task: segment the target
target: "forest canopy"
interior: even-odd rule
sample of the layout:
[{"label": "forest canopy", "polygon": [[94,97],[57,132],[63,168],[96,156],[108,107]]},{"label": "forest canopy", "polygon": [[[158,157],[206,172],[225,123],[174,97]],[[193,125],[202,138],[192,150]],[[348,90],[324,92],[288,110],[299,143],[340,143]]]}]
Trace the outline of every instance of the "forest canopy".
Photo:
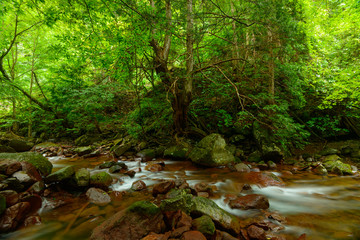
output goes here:
[{"label": "forest canopy", "polygon": [[136,138],[176,136],[201,136],[214,132],[230,135],[235,133],[247,136],[255,123],[272,132],[271,138],[285,149],[295,146],[299,147],[311,138],[324,138],[348,135],[360,136],[359,109],[360,89],[360,0],[262,0],[258,1],[212,0],[50,0],[0,0],[0,115],[2,128],[24,136],[38,137],[42,134],[54,138],[68,137],[73,138],[85,133],[97,133],[101,134],[123,130]]}]

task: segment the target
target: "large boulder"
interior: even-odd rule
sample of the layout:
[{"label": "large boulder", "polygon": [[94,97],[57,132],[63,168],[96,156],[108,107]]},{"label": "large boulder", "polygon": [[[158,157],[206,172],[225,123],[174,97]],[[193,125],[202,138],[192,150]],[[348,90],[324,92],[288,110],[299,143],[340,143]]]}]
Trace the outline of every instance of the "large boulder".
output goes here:
[{"label": "large boulder", "polygon": [[112,184],[113,179],[112,179],[111,175],[106,172],[97,172],[99,173],[92,174],[90,177],[90,185],[97,187],[106,189],[108,187]]},{"label": "large boulder", "polygon": [[32,148],[34,144],[30,142],[24,141],[25,140],[12,139],[14,140],[10,140],[9,144],[7,144],[17,152],[23,152],[28,151]]},{"label": "large boulder", "polygon": [[89,185],[90,177],[90,173],[87,169],[83,168],[82,168],[78,170],[77,170],[75,174],[75,181],[78,187],[85,187]]},{"label": "large boulder", "polygon": [[16,151],[11,147],[3,145],[0,145],[0,153],[4,153],[8,152],[11,153],[15,153]]},{"label": "large boulder", "polygon": [[27,162],[32,164],[42,175],[46,176],[50,174],[52,170],[53,166],[51,162],[40,154],[39,153],[29,152],[25,152],[23,153],[0,153],[0,159],[6,159],[15,160],[21,162]]},{"label": "large boulder", "polygon": [[327,171],[335,173],[341,175],[351,175],[353,174],[351,166],[340,161],[341,160],[337,160],[335,161],[328,161],[323,164]]},{"label": "large boulder", "polygon": [[75,173],[74,168],[73,166],[68,166],[63,168],[62,168],[57,171],[53,173],[52,173],[45,178],[45,182],[48,183],[56,182],[60,182],[71,178],[74,174]]},{"label": "large boulder", "polygon": [[165,225],[162,214],[159,208],[154,204],[150,202],[146,201],[140,201],[134,203],[128,208],[115,214],[109,219],[104,222],[99,226],[95,228],[90,238],[92,240],[108,240],[112,239],[133,240],[137,240],[141,239],[146,236],[151,232],[157,233],[161,233],[165,229]]},{"label": "large boulder", "polygon": [[202,139],[190,153],[189,157],[194,163],[205,166],[213,167],[222,166],[235,161],[235,157],[226,149],[226,143],[224,139],[220,134],[213,133],[209,135]]}]

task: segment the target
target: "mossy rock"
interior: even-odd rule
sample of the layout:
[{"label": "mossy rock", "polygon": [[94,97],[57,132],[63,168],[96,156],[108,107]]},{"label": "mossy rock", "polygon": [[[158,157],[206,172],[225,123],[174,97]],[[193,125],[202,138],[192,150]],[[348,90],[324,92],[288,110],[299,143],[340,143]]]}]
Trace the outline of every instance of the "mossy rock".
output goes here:
[{"label": "mossy rock", "polygon": [[341,159],[338,155],[334,154],[333,155],[329,155],[325,156],[324,161],[323,159],[324,162],[333,161],[338,161],[339,160],[340,162]]},{"label": "mossy rock", "polygon": [[35,149],[42,148],[49,148],[53,147],[58,148],[56,147],[60,147],[62,146],[56,143],[50,142],[43,142],[35,145]]},{"label": "mossy rock", "polygon": [[92,146],[81,146],[83,147],[78,147],[72,150],[80,156],[87,155],[85,154],[90,154],[94,149],[94,147]]},{"label": "mossy rock", "polygon": [[81,136],[75,140],[75,145],[78,146],[87,146],[92,144],[96,142],[101,140],[101,137],[96,135],[90,135],[86,134]]},{"label": "mossy rock", "polygon": [[193,195],[182,192],[184,193],[181,193],[175,197],[168,199],[163,200],[160,205],[160,207],[162,211],[174,211],[181,210],[186,213],[189,214],[193,211],[194,207],[194,202],[192,201]]},{"label": "mossy rock", "polygon": [[166,149],[165,149],[164,153],[164,157],[169,158],[176,159],[180,159],[182,160],[187,158],[187,154],[189,150],[188,148],[179,145],[175,145],[170,147]]},{"label": "mossy rock", "polygon": [[68,166],[63,168],[62,168],[57,171],[53,173],[52,173],[45,178],[45,182],[48,183],[56,182],[60,182],[71,178],[74,174],[75,173],[74,168],[73,166]]},{"label": "mossy rock", "polygon": [[25,140],[12,139],[14,140],[10,140],[9,144],[7,144],[17,152],[23,152],[28,151],[32,148],[34,144],[30,142],[24,141]]},{"label": "mossy rock", "polygon": [[237,234],[240,232],[240,223],[238,219],[218,206],[216,203],[211,200],[207,198],[201,197],[194,197],[193,200],[194,205],[192,213],[194,214],[207,215],[215,222],[220,226],[223,228],[227,229]]},{"label": "mossy rock", "polygon": [[0,215],[5,211],[6,207],[6,200],[5,196],[1,195],[0,196]]},{"label": "mossy rock", "polygon": [[346,164],[338,160],[336,161],[328,161],[324,163],[324,167],[330,172],[332,172],[341,175],[351,175],[353,174],[351,166],[348,164]]},{"label": "mossy rock", "polygon": [[322,156],[335,155],[340,153],[341,152],[337,149],[331,148],[326,148],[324,149],[318,153],[318,154]]},{"label": "mossy rock", "polygon": [[210,217],[206,215],[204,215],[200,217],[195,219],[192,221],[192,225],[195,229],[195,230],[199,231],[205,235],[213,235],[216,229],[214,223]]},{"label": "mossy rock", "polygon": [[148,201],[138,201],[129,206],[127,210],[126,209],[127,213],[135,213],[148,216],[153,216],[161,212],[160,208],[158,207],[154,204]]},{"label": "mossy rock", "polygon": [[234,155],[229,152],[226,148],[226,143],[223,137],[219,134],[214,133],[209,135],[202,139],[190,153],[189,157],[194,163],[205,166],[213,167],[222,166],[226,165],[235,161]]},{"label": "mossy rock", "polygon": [[16,151],[11,147],[3,145],[0,145],[0,153],[15,153]]},{"label": "mossy rock", "polygon": [[117,157],[120,157],[121,156],[131,148],[133,146],[129,143],[125,144],[119,146],[115,146],[112,150]]},{"label": "mossy rock", "polygon": [[96,186],[102,188],[106,188],[111,185],[113,180],[111,176],[106,172],[99,172],[90,176],[90,185]]},{"label": "mossy rock", "polygon": [[0,153],[0,159],[7,159],[16,160],[22,162],[27,162],[32,164],[41,174],[45,176],[49,175],[52,171],[53,166],[51,162],[40,154],[39,153],[29,152],[25,152],[23,153]]},{"label": "mossy rock", "polygon": [[155,158],[156,154],[156,150],[154,149],[144,149],[142,150],[136,154],[138,156],[144,158]]},{"label": "mossy rock", "polygon": [[75,174],[75,181],[77,186],[81,187],[85,187],[89,185],[90,179],[90,173],[87,169],[83,168],[77,170]]},{"label": "mossy rock", "polygon": [[249,155],[247,160],[250,162],[260,163],[258,162],[262,161],[261,154],[259,151],[258,151],[256,151],[254,152]]}]

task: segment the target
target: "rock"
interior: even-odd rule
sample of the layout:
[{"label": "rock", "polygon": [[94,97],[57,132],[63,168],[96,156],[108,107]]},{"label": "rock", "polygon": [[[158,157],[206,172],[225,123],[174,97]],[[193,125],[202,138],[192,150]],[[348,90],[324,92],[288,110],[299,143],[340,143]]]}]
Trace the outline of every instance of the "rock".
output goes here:
[{"label": "rock", "polygon": [[162,234],[150,233],[150,234],[140,240],[167,240],[170,236],[170,232],[166,232],[168,233]]},{"label": "rock", "polygon": [[267,164],[267,166],[271,169],[276,169],[277,167],[276,163],[272,161],[268,161]]},{"label": "rock", "polygon": [[77,186],[82,187],[87,187],[89,185],[90,181],[90,173],[87,169],[83,168],[82,168],[78,170],[77,170],[75,174],[75,181],[77,185]]},{"label": "rock", "polygon": [[0,153],[15,153],[16,151],[11,147],[3,145],[0,145]]},{"label": "rock", "polygon": [[284,159],[284,154],[279,147],[277,147],[274,143],[270,143],[272,144],[263,145],[261,150],[262,154],[261,159],[266,162],[268,161],[279,162]]},{"label": "rock", "polygon": [[127,151],[131,148],[132,145],[130,143],[126,143],[128,144],[124,144],[119,146],[114,147],[113,151],[116,157],[120,157],[121,156]]},{"label": "rock", "polygon": [[323,160],[323,162],[332,161],[337,161],[342,159],[337,155],[327,155]]},{"label": "rock", "polygon": [[145,149],[141,151],[136,154],[136,156],[143,158],[150,159],[151,159],[155,158],[156,154],[156,151],[153,149]]},{"label": "rock", "polygon": [[261,153],[258,151],[256,151],[254,152],[249,155],[247,160],[250,162],[254,162],[257,163],[263,160],[261,158]]},{"label": "rock", "polygon": [[198,183],[194,185],[194,189],[197,193],[202,192],[206,192],[210,195],[214,194],[213,193],[213,190],[212,185],[211,187],[208,183],[202,182],[200,183]]},{"label": "rock", "polygon": [[250,168],[244,163],[239,163],[234,166],[234,167],[237,172],[250,172]]},{"label": "rock", "polygon": [[135,191],[139,191],[144,190],[148,187],[146,185],[142,180],[138,180],[138,181],[133,182],[131,189]]},{"label": "rock", "polygon": [[222,228],[227,229],[232,232],[239,234],[240,230],[240,223],[238,219],[234,216],[230,214],[218,206],[216,203],[209,199],[201,197],[194,197],[192,201],[193,201],[194,206],[192,211],[190,211],[194,214],[207,215],[217,224]]},{"label": "rock", "polygon": [[35,150],[38,150],[44,148],[44,149],[55,148],[59,148],[62,146],[56,143],[50,142],[41,142],[43,143],[36,144],[34,147]]},{"label": "rock", "polygon": [[19,171],[15,173],[11,176],[17,178],[20,182],[21,184],[25,186],[29,186],[36,182],[36,180],[33,180],[26,172],[22,171]]},{"label": "rock", "polygon": [[90,185],[101,188],[105,188],[106,189],[111,185],[113,180],[111,176],[106,172],[97,172],[99,173],[92,174],[90,177]]},{"label": "rock", "polygon": [[131,170],[124,172],[124,175],[126,175],[130,177],[131,178],[133,178],[135,176],[136,172],[134,170]]},{"label": "rock", "polygon": [[164,157],[179,160],[185,160],[187,158],[187,154],[189,150],[189,149],[183,146],[177,145],[175,145],[168,148],[164,151]]},{"label": "rock", "polygon": [[49,175],[44,179],[46,183],[59,182],[69,179],[74,175],[75,171],[73,166],[67,166]]},{"label": "rock", "polygon": [[0,215],[4,212],[7,206],[7,204],[6,197],[0,193]]},{"label": "rock", "polygon": [[351,154],[355,149],[349,146],[345,146],[341,148],[341,155],[348,156],[352,155]]},{"label": "rock", "polygon": [[31,216],[27,217],[24,221],[24,226],[26,227],[35,225],[39,225],[41,224],[41,220],[40,216],[36,215],[37,216]]},{"label": "rock", "polygon": [[178,228],[177,228],[172,231],[170,237],[173,238],[177,239],[182,236],[182,234],[190,230],[190,227],[188,226],[183,226]]},{"label": "rock", "polygon": [[269,202],[267,198],[265,196],[257,194],[250,194],[248,195],[236,198],[235,200],[230,200],[229,204],[231,208],[235,208],[244,210],[253,209],[268,209],[269,207]]},{"label": "rock", "polygon": [[165,224],[163,220],[163,216],[159,208],[154,204],[150,202],[146,201],[134,202],[129,208],[117,213],[97,227],[94,230],[90,238],[92,240],[108,240],[112,239],[133,240],[138,240],[148,235],[150,232],[159,233],[163,232],[165,229]]},{"label": "rock", "polygon": [[83,156],[87,154],[90,154],[93,150],[94,148],[91,146],[81,146],[83,147],[78,147],[73,149],[73,151],[77,154],[79,155],[77,156]]},{"label": "rock", "polygon": [[318,154],[322,156],[335,155],[340,153],[340,151],[336,149],[332,148],[326,148],[324,149],[318,153]]},{"label": "rock", "polygon": [[320,164],[316,166],[313,170],[314,173],[319,175],[324,176],[328,174],[328,173],[325,167],[321,164]]},{"label": "rock", "polygon": [[17,152],[23,152],[28,151],[33,147],[33,143],[32,143],[22,140],[13,139],[12,141],[11,139],[8,145],[12,148]]},{"label": "rock", "polygon": [[42,205],[42,199],[41,197],[37,195],[33,195],[26,193],[27,194],[22,193],[21,195],[20,193],[20,202],[28,202],[30,205],[30,209],[29,207],[28,214],[31,215],[36,214],[41,207]]},{"label": "rock", "polygon": [[164,181],[154,185],[153,190],[152,192],[153,196],[157,196],[159,194],[165,194],[171,190],[171,189],[175,188],[175,181],[173,180],[168,180]]},{"label": "rock", "polygon": [[146,165],[145,170],[153,172],[158,172],[163,170],[164,169],[163,165],[155,162],[156,163],[150,162]]},{"label": "rock", "polygon": [[20,222],[21,224],[22,220],[24,220],[30,208],[30,203],[26,202],[22,202],[14,205],[10,207],[5,210],[0,218],[0,232],[8,232],[16,229]]},{"label": "rock", "polygon": [[96,135],[88,135],[86,134],[81,136],[75,140],[75,145],[78,146],[87,146],[93,144],[93,143],[101,140],[101,137]]},{"label": "rock", "polygon": [[50,174],[52,170],[53,167],[51,162],[41,155],[42,154],[31,152],[25,152],[23,153],[0,153],[0,159],[9,159],[16,160],[20,162],[27,162],[33,165],[42,175],[46,176]]},{"label": "rock", "polygon": [[160,205],[160,207],[163,212],[170,211],[176,211],[180,210],[186,213],[186,214],[190,214],[194,208],[195,204],[193,200],[193,195],[189,194],[189,192],[185,190],[177,190],[173,189],[172,191],[167,194],[168,199],[163,200]]},{"label": "rock", "polygon": [[237,144],[242,143],[247,139],[244,135],[240,134],[235,134],[237,135],[233,135],[229,140],[232,144]]},{"label": "rock", "polygon": [[0,172],[8,176],[9,176],[22,169],[21,163],[15,160],[1,159],[0,160]]},{"label": "rock", "polygon": [[341,175],[351,175],[353,174],[351,166],[342,162],[339,160],[335,161],[328,161],[324,163],[324,167],[330,172],[332,172]]},{"label": "rock", "polygon": [[35,183],[27,190],[31,193],[42,193],[40,192],[44,191],[45,187],[45,185],[43,181],[39,181]]},{"label": "rock", "polygon": [[1,190],[15,190],[16,192],[20,192],[24,187],[21,183],[17,178],[11,177],[12,178],[8,178],[2,181],[1,183],[5,185],[6,187],[4,189],[0,189]]},{"label": "rock", "polygon": [[265,232],[262,228],[252,225],[247,228],[247,233],[250,238],[251,239],[262,240],[266,240],[266,237]]},{"label": "rock", "polygon": [[235,161],[235,157],[226,149],[226,143],[224,139],[218,134],[214,133],[209,135],[202,139],[190,153],[189,157],[194,163],[205,166],[213,167],[222,166]]},{"label": "rock", "polygon": [[[19,195],[16,191],[12,190],[5,190],[0,192],[0,196],[3,196],[5,198],[6,202],[6,207],[10,207],[16,204],[19,200]],[[1,199],[0,201],[0,204],[1,205]],[[0,209],[1,211],[1,206]]]},{"label": "rock", "polygon": [[215,230],[215,225],[210,217],[206,215],[204,215],[200,217],[193,220],[192,223],[193,228],[198,231],[205,235],[213,235],[216,229]]},{"label": "rock", "polygon": [[206,238],[201,232],[197,231],[190,231],[186,232],[182,235],[181,240],[206,240]]},{"label": "rock", "polygon": [[123,168],[121,166],[117,165],[114,165],[109,168],[109,173],[115,173],[120,172]]},{"label": "rock", "polygon": [[22,170],[34,181],[42,181],[42,178],[40,174],[36,168],[35,167],[35,166],[30,163],[26,162],[21,162]]},{"label": "rock", "polygon": [[99,205],[105,205],[111,202],[111,198],[110,197],[106,192],[101,189],[97,188],[89,188],[86,193],[86,195],[91,203],[93,203]]},{"label": "rock", "polygon": [[214,236],[213,240],[237,240],[239,239],[232,236],[228,233],[223,231],[216,230],[216,232]]},{"label": "rock", "polygon": [[251,173],[247,173],[244,175],[244,179],[248,182],[252,184],[256,184],[261,187],[274,186],[284,186],[285,184],[279,177],[272,173],[268,172],[249,172]]}]

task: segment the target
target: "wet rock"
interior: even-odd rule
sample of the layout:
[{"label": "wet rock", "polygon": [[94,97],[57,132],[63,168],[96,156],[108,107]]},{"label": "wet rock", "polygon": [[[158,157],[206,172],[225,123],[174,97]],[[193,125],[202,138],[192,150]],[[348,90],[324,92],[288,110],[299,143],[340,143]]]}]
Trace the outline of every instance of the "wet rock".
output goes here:
[{"label": "wet rock", "polygon": [[215,230],[215,225],[210,217],[206,215],[204,215],[200,217],[195,219],[192,221],[192,225],[195,230],[199,231],[205,235],[213,235],[216,229]]},{"label": "wet rock", "polygon": [[147,171],[156,172],[162,171],[164,168],[164,166],[162,164],[158,163],[156,163],[150,162],[145,168]]},{"label": "wet rock", "polygon": [[296,240],[306,240],[307,239],[307,235],[304,233],[305,234],[300,235],[298,239]]},{"label": "wet rock", "polygon": [[250,172],[250,169],[248,165],[244,163],[239,163],[234,166],[234,167],[237,172]]},{"label": "wet rock", "polygon": [[31,178],[28,174],[23,171],[19,171],[15,173],[11,176],[18,179],[22,185],[26,187],[27,186],[29,186],[36,182],[36,181]]},{"label": "wet rock", "polygon": [[116,173],[121,171],[122,169],[122,167],[118,165],[114,165],[109,168],[109,173]]},{"label": "wet rock", "polygon": [[39,172],[35,167],[35,166],[30,163],[26,162],[21,162],[22,169],[32,180],[36,182],[37,181],[42,181],[42,178]]},{"label": "wet rock", "polygon": [[15,205],[19,200],[19,195],[16,191],[10,190],[0,191],[0,196],[1,196],[5,197],[6,203],[6,207],[9,207]]},{"label": "wet rock", "polygon": [[10,207],[5,210],[0,218],[0,232],[8,232],[16,229],[19,224],[23,221],[30,208],[30,203],[26,202],[22,202],[14,205]]},{"label": "wet rock", "polygon": [[139,191],[144,190],[148,187],[146,185],[142,180],[138,180],[138,181],[133,182],[131,189],[135,191]]},{"label": "wet rock", "polygon": [[322,156],[335,155],[340,153],[340,151],[336,149],[332,148],[326,148],[324,149],[318,153],[318,154]]},{"label": "wet rock", "polygon": [[218,134],[210,134],[201,140],[191,152],[190,151],[189,157],[194,163],[205,166],[213,167],[226,165],[235,161],[235,157],[226,149],[226,143],[224,139]]},{"label": "wet rock", "polygon": [[244,179],[248,181],[249,183],[256,184],[261,187],[274,186],[281,186],[285,185],[281,178],[277,177],[275,174],[268,172],[249,172],[251,173],[247,173],[244,175]]},{"label": "wet rock", "polygon": [[216,230],[216,232],[213,238],[213,240],[238,240],[238,238],[233,237],[233,236],[226,232],[222,231]]},{"label": "wet rock", "polygon": [[143,150],[137,153],[136,156],[143,158],[149,159],[150,160],[154,158],[155,158],[156,154],[156,151],[153,149],[143,149]]},{"label": "wet rock", "polygon": [[21,163],[15,160],[3,159],[1,159],[0,162],[0,172],[8,176],[9,176],[22,169]]},{"label": "wet rock", "polygon": [[336,161],[328,161],[323,164],[326,169],[330,172],[332,172],[341,175],[351,175],[353,174],[351,166],[348,164],[346,164],[338,160]]},{"label": "wet rock", "polygon": [[247,160],[250,162],[254,162],[257,163],[261,161],[262,161],[261,156],[261,155],[260,151],[256,151],[254,152],[249,155]]},{"label": "wet rock", "polygon": [[116,157],[120,157],[121,156],[131,148],[131,144],[127,143],[129,144],[125,144],[118,146],[114,147],[113,151]]},{"label": "wet rock", "polygon": [[322,164],[318,164],[314,169],[313,167],[313,172],[316,174],[323,176],[327,175],[328,174],[327,170]]},{"label": "wet rock", "polygon": [[75,171],[73,166],[67,166],[49,175],[44,179],[46,183],[59,182],[69,179],[74,175]]},{"label": "wet rock", "polygon": [[181,240],[206,240],[206,238],[201,232],[197,231],[190,231],[186,232],[182,235]]},{"label": "wet rock", "polygon": [[78,147],[72,150],[77,154],[79,155],[77,156],[84,156],[84,155],[92,153],[93,149],[93,147],[91,146],[81,146],[83,147]]},{"label": "wet rock", "polygon": [[266,240],[266,237],[265,232],[262,228],[252,225],[251,226],[247,228],[247,233],[250,238],[251,239],[262,240]]},{"label": "wet rock", "polygon": [[2,181],[1,183],[5,185],[3,186],[6,188],[0,189],[1,190],[15,190],[16,192],[20,192],[24,187],[21,183],[17,178],[11,177],[12,178],[8,178]]},{"label": "wet rock", "polygon": [[211,187],[208,183],[202,182],[200,183],[198,183],[194,185],[194,190],[197,192],[206,192],[210,194],[214,193],[213,192],[212,185]]},{"label": "wet rock", "polygon": [[189,231],[190,229],[190,227],[188,226],[183,226],[178,228],[177,228],[172,231],[170,237],[173,238],[177,238],[181,237],[181,235],[185,232]]},{"label": "wet rock", "polygon": [[140,240],[167,240],[170,236],[170,232],[166,232],[168,233],[162,234],[150,233],[150,234]]},{"label": "wet rock", "polygon": [[11,139],[8,145],[12,148],[17,152],[23,152],[28,151],[33,147],[33,143],[22,140],[13,139],[12,141]]},{"label": "wet rock", "polygon": [[97,188],[89,188],[86,193],[86,195],[91,203],[93,203],[99,205],[105,205],[111,202],[111,198],[110,197],[106,192],[101,189]]},{"label": "wet rock", "polygon": [[85,187],[89,185],[90,181],[90,173],[87,169],[83,168],[77,170],[75,174],[75,181],[77,186],[81,187]]},{"label": "wet rock", "polygon": [[0,153],[15,153],[16,151],[11,147],[3,145],[0,145]]},{"label": "wet rock", "polygon": [[28,192],[33,193],[42,193],[40,192],[44,191],[45,187],[45,185],[43,181],[41,181],[34,183],[28,190]]},{"label": "wet rock", "polygon": [[24,221],[24,226],[26,227],[35,225],[39,225],[41,224],[41,220],[40,216],[36,215],[37,216],[31,216],[27,217]]},{"label": "wet rock", "polygon": [[21,162],[27,162],[33,165],[42,175],[46,176],[50,174],[52,170],[52,166],[51,162],[41,155],[42,154],[31,152],[25,152],[23,153],[0,153],[0,159],[10,159],[15,160]]},{"label": "wet rock", "polygon": [[154,185],[153,190],[152,192],[153,196],[157,196],[159,194],[165,194],[171,190],[171,189],[175,188],[175,181],[173,180],[168,180],[164,181]]},{"label": "wet rock", "polygon": [[39,196],[34,194],[34,195],[29,194],[31,193],[25,193],[27,194],[21,193],[19,199],[20,197],[20,202],[28,202],[30,205],[30,207],[28,211],[28,214],[32,215],[37,213],[40,208],[41,208],[42,204],[42,198]]},{"label": "wet rock", "polygon": [[270,169],[276,169],[277,167],[276,163],[272,161],[268,161],[267,164],[267,165],[269,168]]},{"label": "wet rock", "polygon": [[159,208],[154,204],[147,201],[140,201],[133,204],[128,208],[122,211],[117,213],[96,228],[94,230],[90,238],[90,239],[95,240],[108,240],[112,239],[133,240],[137,240],[147,236],[150,232],[159,233],[163,232],[165,228],[165,224],[163,220],[163,216]]},{"label": "wet rock", "polygon": [[209,199],[201,197],[194,197],[192,201],[193,201],[194,205],[192,212],[193,214],[207,215],[217,224],[223,228],[228,230],[237,234],[240,232],[240,224],[238,219],[234,216],[230,214],[218,206],[216,203]]},{"label": "wet rock", "polygon": [[202,197],[209,198],[210,194],[207,192],[197,192],[197,196],[200,197]]},{"label": "wet rock", "polygon": [[267,198],[265,196],[257,194],[250,194],[248,195],[236,198],[235,200],[230,200],[229,204],[231,208],[236,208],[244,210],[253,209],[268,209],[269,207],[269,202]]},{"label": "wet rock", "polygon": [[172,198],[170,198],[166,199],[161,202],[160,207],[163,212],[168,211],[176,211],[180,210],[186,213],[186,214],[190,214],[194,207],[193,196],[192,194],[189,194],[189,192],[185,190],[173,190],[166,195]]},{"label": "wet rock", "polygon": [[187,154],[189,150],[189,149],[183,146],[177,145],[167,148],[164,152],[164,157],[174,159],[181,160],[185,160],[187,158]]},{"label": "wet rock", "polygon": [[135,176],[136,172],[132,170],[124,172],[124,175],[126,175],[132,178]]},{"label": "wet rock", "polygon": [[97,172],[99,173],[95,173],[90,176],[90,185],[97,187],[106,189],[111,185],[113,180],[111,176],[106,172]]}]

